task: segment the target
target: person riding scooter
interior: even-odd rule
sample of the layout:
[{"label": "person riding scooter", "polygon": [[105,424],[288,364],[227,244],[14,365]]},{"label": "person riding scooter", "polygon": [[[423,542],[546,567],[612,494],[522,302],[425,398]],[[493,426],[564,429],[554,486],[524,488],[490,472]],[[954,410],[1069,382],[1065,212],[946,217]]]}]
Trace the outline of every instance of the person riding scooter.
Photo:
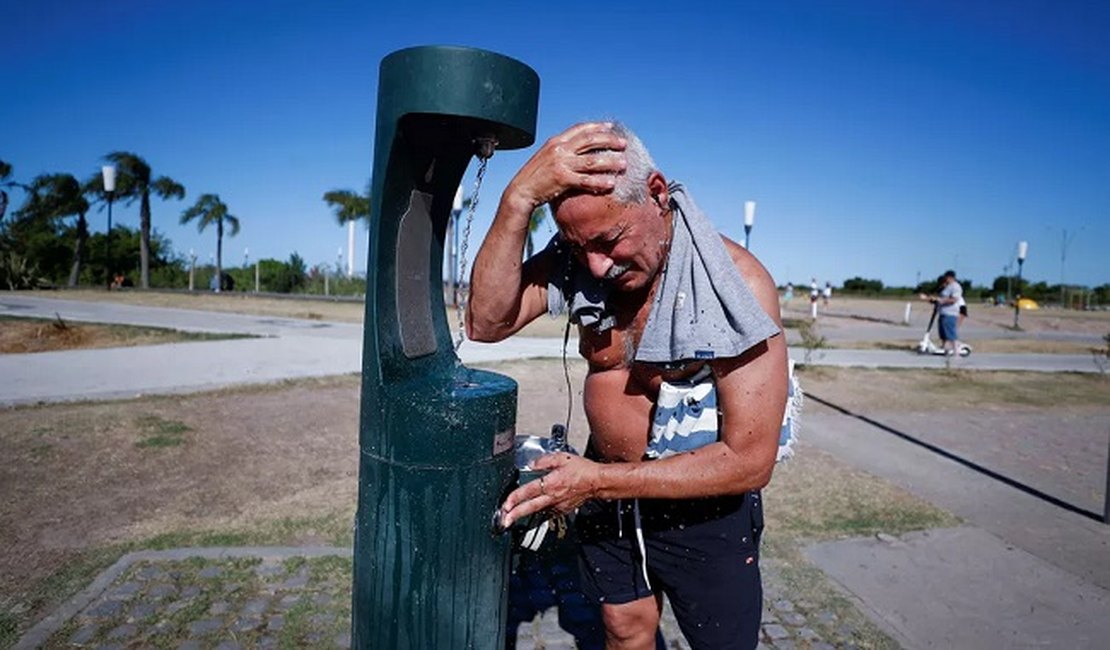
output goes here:
[{"label": "person riding scooter", "polygon": [[[960,305],[963,301],[963,291],[954,271],[949,270],[940,278],[941,291],[936,295],[919,294],[920,299],[930,302],[934,305],[934,315],[938,320],[938,328],[942,344],[942,353],[946,355],[956,355],[965,356],[970,353],[970,348],[960,344],[958,337],[958,324],[960,313]],[[925,347],[933,347],[927,330],[919,350],[923,352],[932,352]],[[929,330],[934,320],[930,319]]]}]

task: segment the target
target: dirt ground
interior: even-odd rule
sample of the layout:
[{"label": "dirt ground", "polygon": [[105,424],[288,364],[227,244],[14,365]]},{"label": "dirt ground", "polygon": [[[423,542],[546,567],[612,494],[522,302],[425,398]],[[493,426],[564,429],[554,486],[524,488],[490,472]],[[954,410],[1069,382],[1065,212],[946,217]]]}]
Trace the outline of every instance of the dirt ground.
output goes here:
[{"label": "dirt ground", "polygon": [[[1037,373],[970,371],[924,371],[818,368],[805,370],[801,375],[802,385],[811,395],[926,442],[1100,516],[1106,499],[1106,477],[1110,467],[1110,377],[1089,373]],[[812,401],[807,410],[825,409]]]},{"label": "dirt ground", "polygon": [[[232,292],[218,294],[205,292],[114,291],[110,293],[102,290],[61,290],[42,294],[46,298],[108,302],[148,306],[306,319],[355,323],[363,323],[365,306],[360,299],[331,299],[320,297],[294,296],[279,298]],[[565,320],[560,319],[540,318],[523,329],[518,335],[536,337],[562,337]],[[447,321],[453,332],[457,328],[458,312],[450,306],[447,310]]]},{"label": "dirt ground", "polygon": [[[146,539],[180,530],[239,529],[274,520],[353,514],[357,482],[359,378],[339,377],[333,379],[294,382],[287,386],[235,389],[188,396],[157,397],[130,401],[69,404],[0,410],[0,455],[8,461],[0,464],[0,531],[0,606],[30,589],[86,549]],[[544,434],[566,415],[566,384],[559,362],[516,362],[496,365],[496,371],[520,378],[520,403],[532,405],[518,413],[518,432]],[[583,449],[586,433],[578,394],[570,435],[572,444]],[[580,361],[570,367],[572,384],[579,392],[586,367]],[[284,543],[322,543],[329,541],[306,534]]]},{"label": "dirt ground", "polygon": [[0,354],[18,354],[80,349],[120,347],[161,344],[192,340],[210,340],[229,337],[225,335],[190,333],[166,329],[117,325],[105,325],[68,322],[60,319],[50,320],[0,317]]},{"label": "dirt ground", "polygon": [[[1029,334],[1064,331],[1102,336],[1110,331],[1110,311],[1082,311],[1045,308],[1037,310],[1023,310],[1020,316],[1020,324],[1023,330]],[[834,297],[827,308],[821,306],[818,313],[841,317],[853,317],[897,324],[902,322],[905,306],[909,302],[915,315],[928,314],[929,305],[916,300],[897,299],[841,298]],[[1014,311],[1010,308],[985,305],[970,304],[968,324],[995,329],[1008,330],[1013,326]],[[798,297],[783,306],[783,316],[791,318],[807,317],[810,312],[809,298]]]}]

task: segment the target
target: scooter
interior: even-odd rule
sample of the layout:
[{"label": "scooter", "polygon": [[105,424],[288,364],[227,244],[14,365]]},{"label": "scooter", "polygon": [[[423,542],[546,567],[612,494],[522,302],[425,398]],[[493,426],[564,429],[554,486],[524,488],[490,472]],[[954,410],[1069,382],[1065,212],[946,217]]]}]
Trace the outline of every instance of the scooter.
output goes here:
[{"label": "scooter", "polygon": [[[919,354],[929,354],[943,356],[948,352],[942,346],[936,345],[931,338],[931,331],[937,318],[939,306],[935,304],[933,311],[922,339],[914,348]],[[966,357],[970,355],[972,351],[972,347],[963,342],[959,342],[958,351],[960,357]]]}]

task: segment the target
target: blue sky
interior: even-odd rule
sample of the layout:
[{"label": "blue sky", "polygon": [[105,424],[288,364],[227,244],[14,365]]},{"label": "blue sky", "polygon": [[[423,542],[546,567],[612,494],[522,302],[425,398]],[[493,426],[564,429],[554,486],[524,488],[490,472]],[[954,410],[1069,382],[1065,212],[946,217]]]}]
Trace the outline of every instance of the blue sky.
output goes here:
[{"label": "blue sky", "polygon": [[[639,133],[667,177],[682,180],[723,233],[742,240],[743,200],[758,201],[751,246],[780,283],[862,276],[907,285],[951,268],[981,284],[1001,274],[1022,239],[1030,241],[1025,277],[1094,285],[1110,281],[1110,39],[1110,4],[1096,0],[980,2],[599,2],[518,3],[207,1],[171,2],[38,0],[5,9],[0,49],[0,158],[13,164],[17,181],[48,171],[92,175],[110,150],[134,151],[188,189],[185,202],[154,202],[153,223],[183,253],[193,247],[203,260],[215,249],[215,233],[178,225],[179,214],[202,193],[217,192],[243,224],[239,236],[225,243],[225,264],[241,264],[244,247],[253,259],[299,253],[311,264],[335,261],[347,238],[320,197],[329,188],[364,189],[370,175],[378,63],[393,50],[423,44],[467,45],[501,52],[533,66],[541,78],[538,136],[541,142],[577,120],[619,118]],[[473,233],[475,247],[488,226],[498,195],[532,150],[498,153],[491,161]],[[137,225],[138,205],[113,211],[117,222]],[[365,229],[361,231],[355,266],[365,269]],[[92,214],[93,228],[103,230],[104,214]],[[1062,269],[1062,235],[1071,238]]]}]

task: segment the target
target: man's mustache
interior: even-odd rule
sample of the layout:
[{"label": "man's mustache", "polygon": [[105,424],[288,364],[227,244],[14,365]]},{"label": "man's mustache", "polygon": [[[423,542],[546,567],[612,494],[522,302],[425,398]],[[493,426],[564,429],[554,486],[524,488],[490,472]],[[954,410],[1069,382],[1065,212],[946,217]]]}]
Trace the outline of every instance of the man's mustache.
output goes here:
[{"label": "man's mustache", "polygon": [[603,280],[612,280],[618,277],[627,271],[631,267],[628,264],[620,265],[615,264],[606,271]]}]

